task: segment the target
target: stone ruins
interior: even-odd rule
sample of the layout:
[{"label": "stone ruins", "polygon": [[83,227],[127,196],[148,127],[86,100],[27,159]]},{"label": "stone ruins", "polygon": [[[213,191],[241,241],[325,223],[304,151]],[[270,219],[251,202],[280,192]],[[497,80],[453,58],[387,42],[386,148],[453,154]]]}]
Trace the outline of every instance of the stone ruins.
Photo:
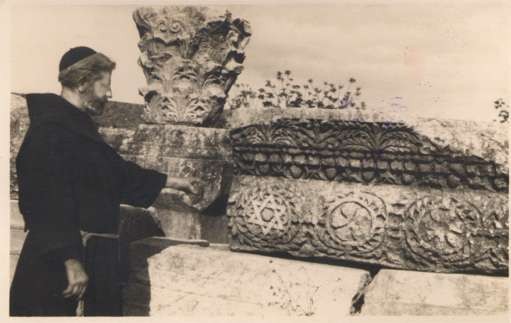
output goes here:
[{"label": "stone ruins", "polygon": [[[318,109],[284,109],[255,106],[226,112],[223,108],[230,90],[242,70],[251,30],[248,22],[227,12],[204,7],[167,7],[140,7],[132,15],[139,33],[140,64],[148,84],[140,90],[145,106],[111,101],[105,114],[97,120],[105,140],[126,158],[173,176],[195,177],[201,181],[201,192],[187,205],[163,194],[155,205],[162,224],[160,233],[143,210],[124,206],[120,232],[128,232],[129,251],[124,256],[129,277],[123,289],[124,315],[270,316],[323,316],[329,313],[370,315],[493,314],[507,313],[509,216],[508,205],[509,180],[507,127],[497,124],[418,118],[377,118],[370,114],[355,116],[345,111]],[[13,162],[28,124],[23,96],[13,94],[11,113],[11,181],[12,217],[16,218],[16,176]],[[14,220],[11,230],[14,241],[23,240],[16,233],[18,223]],[[16,261],[15,243],[10,258]]]}]

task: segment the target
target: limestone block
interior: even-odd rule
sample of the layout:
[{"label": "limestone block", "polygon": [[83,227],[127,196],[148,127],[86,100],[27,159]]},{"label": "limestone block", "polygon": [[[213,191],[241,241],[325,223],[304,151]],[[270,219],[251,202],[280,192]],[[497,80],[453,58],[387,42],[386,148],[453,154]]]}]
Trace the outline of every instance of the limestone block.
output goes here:
[{"label": "limestone block", "polygon": [[[385,125],[405,125],[420,137],[424,137],[439,147],[449,147],[451,150],[477,156],[487,161],[491,161],[502,168],[502,172],[508,172],[508,154],[509,150],[508,127],[497,122],[480,122],[464,120],[450,120],[419,117],[403,111],[397,115],[388,111],[380,111],[376,113],[355,111],[351,109],[342,110],[328,109],[301,109],[293,108],[285,109],[264,107],[256,105],[245,109],[239,109],[226,111],[227,128],[234,129],[263,124],[267,125],[282,119],[291,119],[304,121],[312,119],[337,122],[342,121],[355,123],[373,123]],[[395,135],[400,133],[388,133],[391,138],[398,139]],[[374,137],[375,133],[366,135],[366,139]],[[402,140],[406,140],[411,136],[404,134]],[[283,129],[276,134],[286,134]],[[318,144],[322,141],[317,139]],[[281,140],[281,144],[286,143]],[[271,136],[267,139],[272,140]]]},{"label": "limestone block", "polygon": [[10,281],[11,283],[14,273],[24,241],[27,233],[23,231],[24,227],[24,224],[22,216],[19,210],[18,204],[18,200],[11,200],[10,203],[10,245],[9,249],[10,259]]},{"label": "limestone block", "polygon": [[231,152],[226,129],[192,127],[180,125],[140,125],[134,130],[128,130],[122,129],[123,134],[129,136],[122,136],[119,129],[102,129],[110,141],[115,142],[115,146],[124,157],[144,167],[157,170],[170,176],[194,178],[199,182],[199,193],[191,197],[191,205],[186,205],[171,193],[162,192],[153,205],[158,209],[158,214],[161,220],[163,233],[170,237],[193,239],[200,238],[202,233],[200,218],[203,211],[220,198],[222,194],[226,195],[230,171],[232,172],[229,162]]},{"label": "limestone block", "polygon": [[180,125],[152,125],[142,124],[137,127],[135,132],[119,147],[119,152],[122,153],[147,156],[147,158],[162,157],[201,158],[219,160],[230,160],[231,150],[227,129],[213,128],[195,127]]},{"label": "limestone block", "polygon": [[10,188],[11,198],[17,198],[18,186],[18,182],[16,172],[16,158],[29,125],[28,111],[26,107],[26,100],[24,96],[16,94],[11,95],[10,120]]},{"label": "limestone block", "polygon": [[23,217],[19,209],[19,207],[18,200],[10,200],[10,225],[11,229],[13,227],[21,229],[25,228],[24,227],[24,222]]},{"label": "limestone block", "polygon": [[10,282],[12,280],[16,267],[23,244],[26,237],[26,233],[21,229],[15,228],[10,228],[10,248],[9,253],[10,257]]},{"label": "limestone block", "polygon": [[364,304],[361,309],[361,315],[491,315],[508,314],[508,289],[509,283],[507,277],[496,277],[476,275],[427,273],[396,270],[381,270],[369,285],[364,295]]},{"label": "limestone block", "polygon": [[169,208],[158,208],[158,216],[161,222],[161,227],[165,235],[165,236],[174,238],[185,239],[200,239],[202,235],[201,229],[200,216],[198,211],[191,209],[176,209],[175,204]]},{"label": "limestone block", "polygon": [[149,237],[144,239],[131,243],[129,248],[130,260],[130,271],[136,271],[147,267],[147,260],[152,256],[161,252],[171,246],[183,244],[187,245],[188,244],[204,247],[208,247],[210,242],[199,239],[183,239],[167,237]]},{"label": "limestone block", "polygon": [[10,231],[10,253],[19,255],[21,251],[24,242],[27,234],[23,229],[17,228],[12,228],[11,226]]},{"label": "limestone block", "polygon": [[100,128],[99,131],[105,142],[108,144],[118,152],[122,154],[128,152],[123,152],[121,149],[126,146],[127,142],[134,136],[136,130],[128,129],[107,127],[109,128]]},{"label": "limestone block", "polygon": [[17,263],[19,258],[19,254],[16,254],[10,253],[9,258],[10,263],[9,264],[9,279],[10,277],[9,283],[9,287],[12,282],[13,277],[15,272]]},{"label": "limestone block", "polygon": [[[156,163],[153,164],[152,161],[146,160],[143,164],[146,168],[156,169],[171,176],[191,178],[195,178],[199,183],[199,192],[194,195],[190,195],[191,201],[191,207],[199,211],[203,210],[219,197],[222,191],[223,179],[223,175],[229,165],[225,162],[202,159],[174,158],[166,158],[164,164]],[[155,206],[170,208],[174,208],[178,207],[179,202],[174,198],[172,194],[167,195],[164,191],[155,203]]]},{"label": "limestone block", "polygon": [[244,48],[248,43],[250,35],[250,27],[247,21],[237,18],[233,18],[230,12],[219,12],[212,8],[193,6],[167,6],[163,7],[144,7],[138,9],[132,14],[140,35],[139,47],[141,52],[138,64],[142,67],[148,83],[147,87],[139,90],[147,105],[147,113],[143,116],[149,123],[176,123],[209,126],[217,120],[222,112],[229,90],[241,72],[244,59]]},{"label": "limestone block", "polygon": [[[355,182],[367,184],[386,184],[453,189],[466,189],[508,192],[508,167],[507,163],[508,147],[507,132],[500,126],[479,125],[468,122],[450,122],[434,120],[424,120],[404,122],[372,122],[352,120],[331,120],[278,117],[277,119],[233,129],[230,133],[233,149],[233,158],[236,174],[322,180],[344,182]],[[464,133],[460,129],[468,133],[475,133],[479,135],[464,139]]]},{"label": "limestone block", "polygon": [[314,180],[294,180],[271,177],[237,176],[233,182],[228,208],[231,248],[237,250],[275,252],[286,252],[295,256],[339,259],[397,268],[442,272],[469,272],[506,273],[508,269],[509,212],[507,195],[484,191],[462,190],[445,190],[387,185],[370,185],[342,183]]},{"label": "limestone block", "polygon": [[[144,261],[136,261],[140,265],[132,270],[130,281],[124,293],[125,314],[160,316],[195,316],[200,317],[229,316],[266,318],[284,316],[308,316],[321,317],[331,315],[342,316],[350,313],[353,297],[368,278],[368,273],[363,270],[248,254],[234,253],[222,248],[189,246],[172,246],[146,258],[146,266],[140,266]],[[141,256],[133,255],[136,259]]]},{"label": "limestone block", "polygon": [[93,120],[97,123],[100,128],[122,129],[134,131],[143,121],[142,115],[144,110],[144,105],[125,102],[115,101],[111,100],[106,104],[102,114],[96,116],[92,116]]}]

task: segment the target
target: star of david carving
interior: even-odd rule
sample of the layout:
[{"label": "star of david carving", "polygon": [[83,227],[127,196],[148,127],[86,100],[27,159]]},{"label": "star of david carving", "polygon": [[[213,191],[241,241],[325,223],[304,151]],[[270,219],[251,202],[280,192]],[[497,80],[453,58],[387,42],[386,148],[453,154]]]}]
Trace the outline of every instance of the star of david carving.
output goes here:
[{"label": "star of david carving", "polygon": [[259,226],[263,234],[266,235],[270,233],[272,229],[282,232],[285,230],[288,220],[287,209],[282,197],[271,194],[266,196],[259,200],[256,198],[252,200],[251,204],[252,212],[250,212],[248,222]]}]

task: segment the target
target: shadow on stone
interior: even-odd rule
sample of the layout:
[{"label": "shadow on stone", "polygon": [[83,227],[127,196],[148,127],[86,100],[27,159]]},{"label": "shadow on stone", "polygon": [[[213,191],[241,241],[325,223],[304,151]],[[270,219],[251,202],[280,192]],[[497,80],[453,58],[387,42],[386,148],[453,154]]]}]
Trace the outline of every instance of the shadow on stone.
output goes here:
[{"label": "shadow on stone", "polygon": [[[122,293],[128,284],[129,278],[129,269],[131,265],[131,261],[129,247],[131,243],[139,240],[154,236],[163,236],[162,230],[158,227],[145,209],[137,208],[125,205],[121,206],[121,212],[122,216],[119,231],[120,235],[119,254],[121,285]],[[149,290],[139,289],[137,293],[141,299],[150,299]],[[121,304],[124,305],[123,297],[121,295]],[[142,309],[141,315],[146,315]]]},{"label": "shadow on stone", "polygon": [[225,166],[222,176],[221,190],[217,199],[203,211],[202,210],[200,220],[201,226],[201,238],[212,243],[228,243],[228,228],[227,205],[233,177],[233,166],[229,164]]}]

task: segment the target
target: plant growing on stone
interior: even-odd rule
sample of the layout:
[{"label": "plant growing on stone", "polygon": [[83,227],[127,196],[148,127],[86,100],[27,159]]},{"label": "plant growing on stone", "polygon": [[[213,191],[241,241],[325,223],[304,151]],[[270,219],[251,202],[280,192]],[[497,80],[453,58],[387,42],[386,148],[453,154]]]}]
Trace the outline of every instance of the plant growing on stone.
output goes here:
[{"label": "plant growing on stone", "polygon": [[236,84],[237,94],[232,97],[229,101],[230,109],[235,109],[243,107],[248,107],[254,102],[259,101],[263,107],[274,108],[312,108],[335,109],[350,109],[363,110],[367,107],[364,102],[359,100],[361,93],[361,87],[356,85],[356,79],[352,78],[349,79],[347,85],[330,83],[325,81],[319,86],[312,78],[298,83],[292,76],[291,71],[286,70],[283,72],[277,71],[274,79],[267,80],[263,86],[255,90],[249,84]]},{"label": "plant growing on stone", "polygon": [[494,101],[494,107],[498,112],[498,121],[501,123],[508,123],[509,121],[509,105],[501,98],[500,98]]}]

